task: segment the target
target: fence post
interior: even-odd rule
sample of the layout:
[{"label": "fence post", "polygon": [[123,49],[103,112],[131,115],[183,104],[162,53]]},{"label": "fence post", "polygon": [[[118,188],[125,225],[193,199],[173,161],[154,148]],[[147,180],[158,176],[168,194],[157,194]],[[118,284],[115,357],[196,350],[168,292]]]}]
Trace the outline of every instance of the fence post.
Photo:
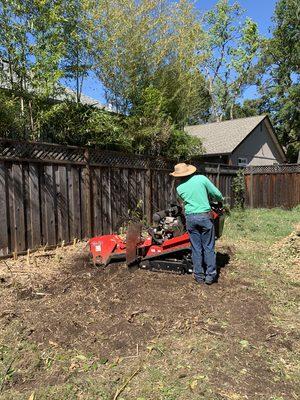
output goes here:
[{"label": "fence post", "polygon": [[249,196],[249,204],[250,208],[253,208],[253,169],[250,165],[250,179]]}]

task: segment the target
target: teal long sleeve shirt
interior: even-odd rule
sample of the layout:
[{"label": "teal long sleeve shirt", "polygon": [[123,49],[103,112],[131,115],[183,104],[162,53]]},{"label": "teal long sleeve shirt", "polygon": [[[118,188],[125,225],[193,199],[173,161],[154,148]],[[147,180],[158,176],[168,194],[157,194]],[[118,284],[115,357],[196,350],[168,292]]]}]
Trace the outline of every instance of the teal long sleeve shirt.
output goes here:
[{"label": "teal long sleeve shirt", "polygon": [[222,201],[223,197],[221,193],[217,188],[206,176],[202,175],[194,175],[185,179],[178,185],[176,189],[179,196],[183,201],[185,210],[185,214],[201,213],[210,211],[211,209],[209,202],[210,198],[216,201]]}]

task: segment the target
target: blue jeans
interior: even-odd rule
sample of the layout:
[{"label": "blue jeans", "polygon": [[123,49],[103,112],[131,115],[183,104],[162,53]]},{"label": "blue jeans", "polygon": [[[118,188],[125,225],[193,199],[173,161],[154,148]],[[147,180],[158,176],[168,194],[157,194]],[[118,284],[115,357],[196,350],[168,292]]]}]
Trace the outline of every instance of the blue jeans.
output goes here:
[{"label": "blue jeans", "polygon": [[[212,281],[216,279],[217,272],[216,269],[215,240],[215,234],[214,225],[208,213],[201,214],[186,214],[186,224],[190,239],[192,251],[192,257],[195,280]],[[204,269],[204,263],[206,267],[206,272]]]}]

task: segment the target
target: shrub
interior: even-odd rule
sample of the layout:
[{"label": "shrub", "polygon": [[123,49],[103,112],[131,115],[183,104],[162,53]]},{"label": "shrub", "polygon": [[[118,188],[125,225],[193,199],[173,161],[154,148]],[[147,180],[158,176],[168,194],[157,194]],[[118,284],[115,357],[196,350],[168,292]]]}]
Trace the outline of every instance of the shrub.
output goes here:
[{"label": "shrub", "polygon": [[237,173],[237,175],[233,180],[232,185],[232,189],[234,193],[234,207],[242,209],[244,209],[245,197],[246,189],[244,171],[243,169],[239,169]]}]

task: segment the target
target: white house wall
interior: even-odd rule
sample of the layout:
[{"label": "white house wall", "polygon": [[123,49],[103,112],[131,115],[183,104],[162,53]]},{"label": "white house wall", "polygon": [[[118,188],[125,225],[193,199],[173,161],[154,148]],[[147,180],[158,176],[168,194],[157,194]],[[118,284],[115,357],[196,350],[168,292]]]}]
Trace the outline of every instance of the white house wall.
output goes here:
[{"label": "white house wall", "polygon": [[238,165],[238,158],[247,158],[248,165],[271,165],[275,163],[283,163],[284,161],[267,129],[266,125],[263,120],[254,130],[236,149],[232,154],[230,158],[233,165]]}]

